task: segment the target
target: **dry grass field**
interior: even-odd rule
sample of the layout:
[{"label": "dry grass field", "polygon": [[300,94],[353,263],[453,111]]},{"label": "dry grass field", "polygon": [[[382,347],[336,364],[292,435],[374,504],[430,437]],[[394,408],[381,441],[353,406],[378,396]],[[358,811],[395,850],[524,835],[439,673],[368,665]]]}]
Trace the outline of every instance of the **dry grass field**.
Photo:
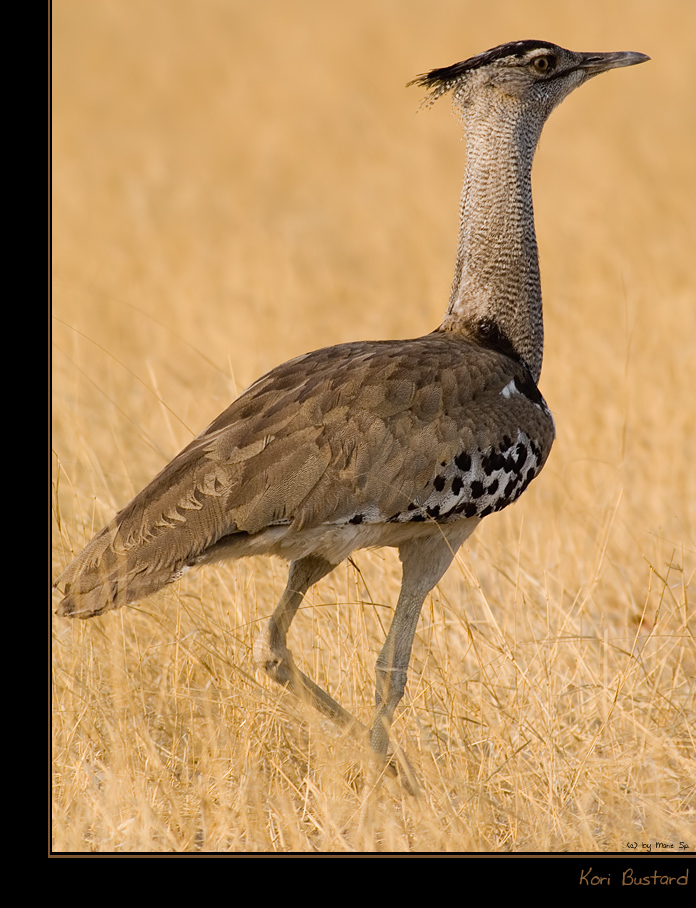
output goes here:
[{"label": "dry grass field", "polygon": [[[56,852],[626,852],[659,842],[696,847],[696,744],[694,575],[696,568],[696,305],[692,243],[696,232],[696,112],[693,102],[696,6],[691,0],[586,1],[354,0],[56,0],[53,5],[53,394],[52,577],[164,465],[250,382],[274,365],[315,347],[351,340],[418,336],[438,326],[447,301],[457,234],[457,205],[466,148],[448,100],[419,113],[420,91],[404,84],[417,74],[517,38],[544,38],[577,50],[639,50],[652,56],[651,63],[601,76],[569,98],[548,122],[534,165],[535,201],[547,329],[542,389],[556,417],[558,439],[544,472],[517,505],[485,521],[423,608],[405,699],[393,729],[419,776],[419,799],[389,781],[374,789],[360,750],[298,702],[255,674],[250,650],[258,621],[270,613],[285,583],[285,565],[267,558],[201,570],[139,605],[84,622],[52,617],[52,845]],[[397,597],[401,575],[395,551],[361,552],[309,594],[289,641],[299,665],[363,721],[372,713],[374,664]]]}]

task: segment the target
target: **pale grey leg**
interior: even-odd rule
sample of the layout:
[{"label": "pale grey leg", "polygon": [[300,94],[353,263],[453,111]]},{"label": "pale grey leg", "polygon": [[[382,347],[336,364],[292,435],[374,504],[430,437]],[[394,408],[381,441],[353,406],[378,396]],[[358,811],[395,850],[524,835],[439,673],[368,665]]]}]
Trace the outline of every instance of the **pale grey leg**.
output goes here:
[{"label": "pale grey leg", "polygon": [[370,734],[371,745],[376,755],[383,760],[386,755],[389,739],[389,731],[395,710],[404,693],[413,641],[423,603],[427,595],[439,581],[451,563],[457,550],[466,537],[473,531],[474,526],[463,525],[454,533],[434,535],[428,539],[415,539],[399,547],[399,555],[403,565],[403,576],[401,590],[394,616],[384,644],[376,663],[376,711]]},{"label": "pale grey leg", "polygon": [[321,712],[343,726],[363,727],[354,717],[294,665],[293,657],[286,644],[287,633],[307,590],[337,566],[316,555],[310,555],[291,563],[286,588],[272,615],[255,641],[253,650],[254,660],[263,667],[268,675],[275,681],[310,703]]}]

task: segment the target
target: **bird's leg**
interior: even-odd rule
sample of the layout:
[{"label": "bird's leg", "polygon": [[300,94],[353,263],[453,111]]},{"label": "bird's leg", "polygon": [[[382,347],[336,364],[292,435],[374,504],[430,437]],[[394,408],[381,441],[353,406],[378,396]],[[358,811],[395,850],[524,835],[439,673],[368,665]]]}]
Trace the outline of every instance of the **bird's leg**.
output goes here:
[{"label": "bird's leg", "polygon": [[336,566],[318,556],[311,555],[291,563],[286,587],[272,615],[266,622],[254,644],[254,658],[279,684],[286,684],[290,677],[290,669],[293,664],[292,656],[286,646],[287,633],[307,590],[332,570]]},{"label": "bird's leg", "polygon": [[370,732],[370,741],[373,751],[380,761],[385,761],[389,739],[389,731],[395,710],[404,693],[413,640],[425,597],[439,581],[449,566],[459,546],[474,528],[463,525],[458,534],[435,534],[427,540],[419,539],[408,542],[399,548],[399,555],[403,565],[402,585],[393,620],[376,664],[376,712]]},{"label": "bird's leg", "polygon": [[286,644],[288,630],[307,590],[333,569],[336,565],[316,555],[309,555],[291,563],[286,588],[274,611],[254,643],[253,652],[255,662],[261,665],[272,679],[309,703],[342,726],[362,727],[354,717],[294,665],[293,657]]},{"label": "bird's leg", "polygon": [[[320,712],[351,732],[356,738],[364,742],[369,738],[369,729],[365,726],[306,675],[298,669],[286,644],[288,630],[307,590],[337,566],[317,556],[312,555],[296,561],[291,564],[286,588],[273,613],[255,640],[253,650],[254,661],[261,666],[272,679],[309,703]],[[417,790],[411,779],[414,775],[405,757],[399,753],[396,757],[406,773],[405,780],[407,789],[413,791]],[[395,763],[390,762],[384,766],[389,775],[395,778],[397,771]]]}]

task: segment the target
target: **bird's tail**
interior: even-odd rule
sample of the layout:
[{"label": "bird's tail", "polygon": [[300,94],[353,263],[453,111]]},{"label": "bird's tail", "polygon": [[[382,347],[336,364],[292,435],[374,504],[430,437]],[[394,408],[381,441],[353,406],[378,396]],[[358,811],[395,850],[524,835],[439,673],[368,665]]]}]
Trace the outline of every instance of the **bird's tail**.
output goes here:
[{"label": "bird's tail", "polygon": [[94,538],[59,577],[54,584],[64,595],[56,611],[57,615],[78,618],[90,618],[139,600],[165,585],[171,579],[171,572],[154,572],[145,568],[142,561],[134,559],[121,544],[118,524],[114,520]]}]

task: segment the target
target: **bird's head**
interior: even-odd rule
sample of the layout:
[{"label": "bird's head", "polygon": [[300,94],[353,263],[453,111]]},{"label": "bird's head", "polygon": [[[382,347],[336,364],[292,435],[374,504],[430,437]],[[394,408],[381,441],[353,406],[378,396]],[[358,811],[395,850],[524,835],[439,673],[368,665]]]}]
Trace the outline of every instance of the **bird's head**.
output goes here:
[{"label": "bird's head", "polygon": [[494,97],[512,100],[525,107],[532,105],[545,116],[571,92],[592,77],[610,69],[633,65],[649,60],[645,54],[633,52],[591,53],[574,53],[546,41],[524,40],[501,45],[454,65],[433,70],[420,76],[412,82],[428,89],[427,105],[445,93],[453,91],[454,101],[465,110],[479,99],[489,101]]}]

